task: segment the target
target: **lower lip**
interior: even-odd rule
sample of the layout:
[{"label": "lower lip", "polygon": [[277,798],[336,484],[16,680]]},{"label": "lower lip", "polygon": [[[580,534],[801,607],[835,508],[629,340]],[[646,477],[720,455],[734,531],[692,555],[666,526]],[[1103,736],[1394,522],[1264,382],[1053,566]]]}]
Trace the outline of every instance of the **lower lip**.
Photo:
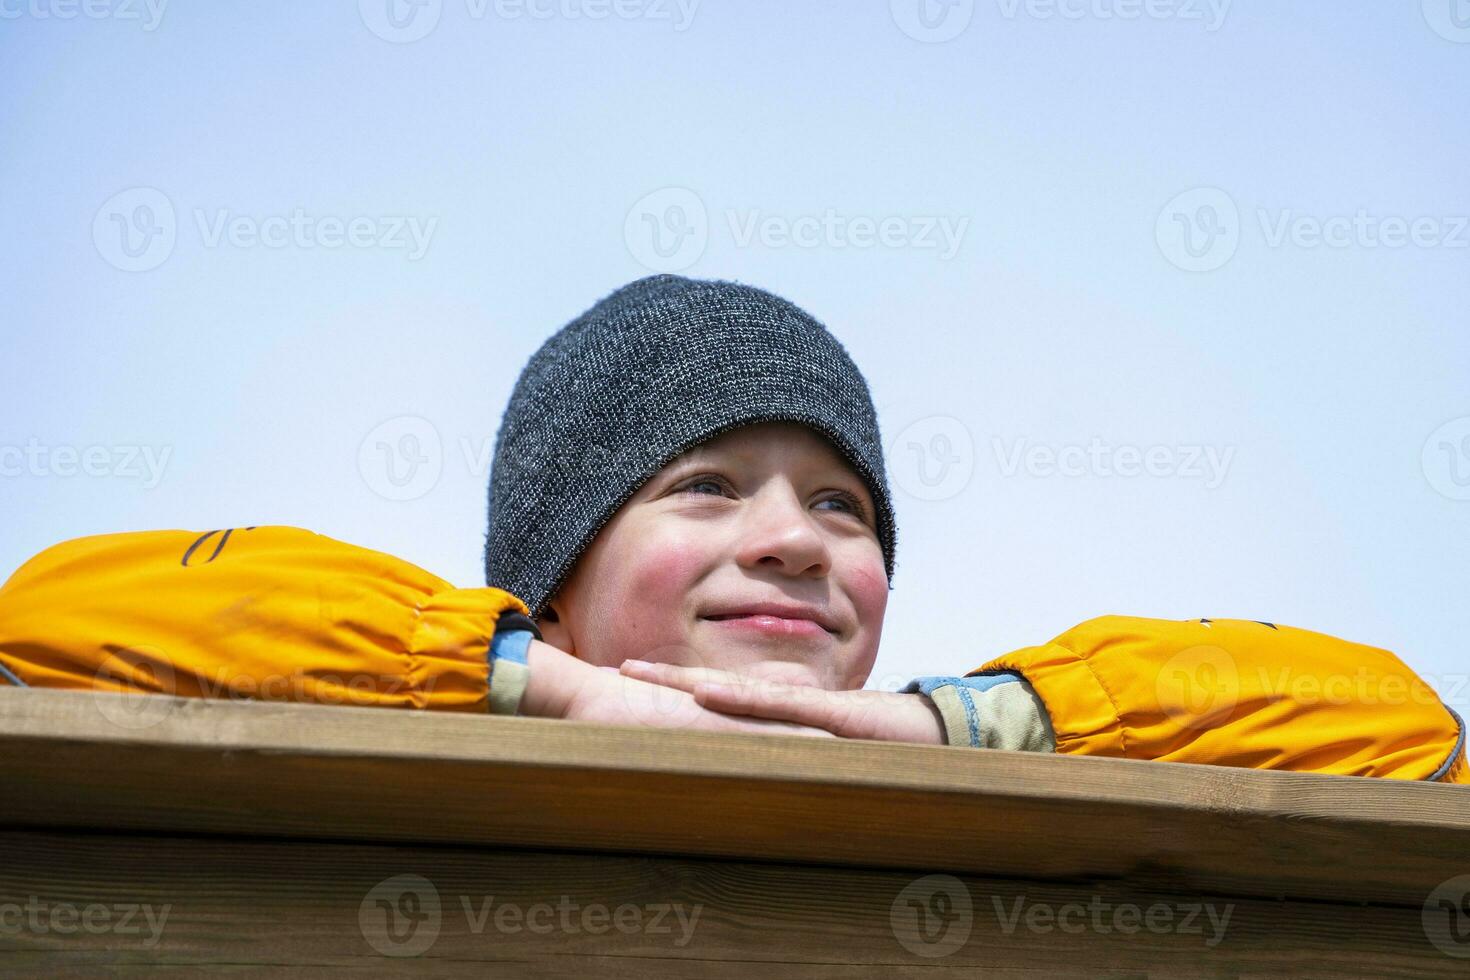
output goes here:
[{"label": "lower lip", "polygon": [[784,638],[822,638],[831,636],[828,630],[815,621],[807,619],[791,619],[769,615],[754,615],[708,620],[716,625],[744,632]]}]

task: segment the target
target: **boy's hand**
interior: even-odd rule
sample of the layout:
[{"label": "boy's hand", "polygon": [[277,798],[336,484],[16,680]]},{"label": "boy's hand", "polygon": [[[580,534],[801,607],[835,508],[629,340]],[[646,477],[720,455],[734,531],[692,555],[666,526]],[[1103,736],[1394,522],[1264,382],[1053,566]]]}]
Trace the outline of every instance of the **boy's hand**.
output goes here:
[{"label": "boy's hand", "polygon": [[679,728],[716,731],[803,735],[830,738],[834,735],[825,729],[782,721],[728,715],[700,706],[690,693],[621,675],[614,667],[599,668],[581,661],[550,644],[533,640],[527,652],[530,679],[521,702],[521,714],[610,725]]},{"label": "boy's hand", "polygon": [[690,693],[703,708],[726,714],[790,722],[824,730],[840,737],[947,745],[943,719],[930,700],[923,695],[864,690],[831,691],[813,686],[781,682],[779,667],[764,671],[760,678],[747,677],[727,671],[626,660],[619,670],[624,676]]}]

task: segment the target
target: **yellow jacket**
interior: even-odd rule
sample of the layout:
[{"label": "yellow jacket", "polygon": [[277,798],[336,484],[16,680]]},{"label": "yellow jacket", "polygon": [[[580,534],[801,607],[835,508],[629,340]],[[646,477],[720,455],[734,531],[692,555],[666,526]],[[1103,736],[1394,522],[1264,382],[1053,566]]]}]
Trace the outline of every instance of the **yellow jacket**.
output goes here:
[{"label": "yellow jacket", "polygon": [[1058,753],[1468,783],[1463,721],[1393,652],[1286,625],[1231,619],[1175,621],[1105,615],[1082,623],[1044,645],[1021,649],[994,659],[971,675],[1011,672],[1024,676],[1046,707]]},{"label": "yellow jacket", "polygon": [[[515,710],[525,670],[491,668],[486,656],[502,615],[529,612],[520,598],[496,588],[461,589],[403,560],[292,527],[264,526],[205,532],[174,530],[101,535],[65,541],[34,556],[0,588],[0,684],[469,711]],[[982,732],[1011,705],[1031,705],[1045,736],[1032,743],[1060,753],[1468,783],[1462,720],[1391,652],[1279,624],[1234,620],[1177,621],[1107,616],[1086,621],[1045,644],[998,656],[963,678],[922,678],[908,687],[930,696],[942,710],[952,744],[999,745]]]},{"label": "yellow jacket", "polygon": [[483,712],[489,709],[486,649],[502,611],[529,612],[518,598],[498,588],[461,589],[403,560],[294,527],[262,526],[206,532],[175,530],[109,534],[65,541],[29,559],[0,589],[0,664],[25,685],[47,687]]}]

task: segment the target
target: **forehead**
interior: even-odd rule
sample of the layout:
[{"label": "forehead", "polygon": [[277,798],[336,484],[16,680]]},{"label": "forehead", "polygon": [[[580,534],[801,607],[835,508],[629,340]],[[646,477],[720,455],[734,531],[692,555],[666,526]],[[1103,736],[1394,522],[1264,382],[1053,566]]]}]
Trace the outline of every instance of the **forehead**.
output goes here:
[{"label": "forehead", "polygon": [[820,433],[800,423],[776,421],[747,425],[721,434],[681,454],[674,462],[717,456],[776,462],[788,465],[792,463],[813,463],[850,468],[836,448]]}]

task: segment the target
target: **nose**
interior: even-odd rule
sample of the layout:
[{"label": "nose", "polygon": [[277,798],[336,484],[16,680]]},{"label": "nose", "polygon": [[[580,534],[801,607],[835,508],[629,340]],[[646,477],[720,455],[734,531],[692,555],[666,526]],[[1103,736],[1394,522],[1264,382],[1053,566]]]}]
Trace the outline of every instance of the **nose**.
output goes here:
[{"label": "nose", "polygon": [[829,573],[831,562],[830,550],[822,531],[793,488],[788,484],[771,481],[749,500],[741,530],[741,540],[737,553],[741,567],[773,569],[789,576],[821,577]]}]

